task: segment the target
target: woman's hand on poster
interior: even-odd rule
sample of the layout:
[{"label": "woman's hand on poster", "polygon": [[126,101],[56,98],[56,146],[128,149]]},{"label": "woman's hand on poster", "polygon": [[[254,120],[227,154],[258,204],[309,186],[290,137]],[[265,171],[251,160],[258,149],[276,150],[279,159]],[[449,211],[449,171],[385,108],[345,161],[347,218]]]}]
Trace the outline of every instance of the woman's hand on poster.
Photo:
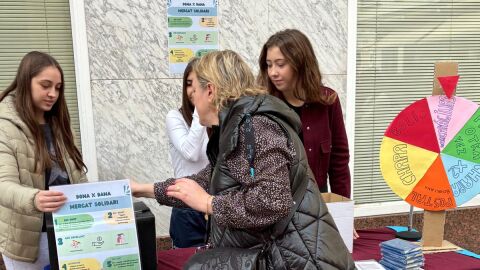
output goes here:
[{"label": "woman's hand on poster", "polygon": [[37,209],[42,212],[54,212],[58,210],[61,206],[63,206],[67,199],[62,192],[58,191],[50,190],[40,190],[35,196],[34,200],[34,204]]},{"label": "woman's hand on poster", "polygon": [[205,213],[207,212],[207,205],[209,201],[211,196],[196,182],[190,179],[185,178],[181,178],[176,180],[174,184],[169,186],[167,189],[167,195],[173,197],[182,201],[190,207],[198,211]]}]

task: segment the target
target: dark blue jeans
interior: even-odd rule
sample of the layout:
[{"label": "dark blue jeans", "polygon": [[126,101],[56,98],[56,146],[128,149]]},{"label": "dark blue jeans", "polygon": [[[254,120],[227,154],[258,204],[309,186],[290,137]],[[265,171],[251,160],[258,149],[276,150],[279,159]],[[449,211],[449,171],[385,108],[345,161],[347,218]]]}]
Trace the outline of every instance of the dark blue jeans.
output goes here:
[{"label": "dark blue jeans", "polygon": [[196,247],[200,246],[205,245],[206,229],[206,221],[203,213],[197,211],[189,208],[172,208],[171,218],[170,223],[170,236],[173,242],[173,245],[178,248]]}]

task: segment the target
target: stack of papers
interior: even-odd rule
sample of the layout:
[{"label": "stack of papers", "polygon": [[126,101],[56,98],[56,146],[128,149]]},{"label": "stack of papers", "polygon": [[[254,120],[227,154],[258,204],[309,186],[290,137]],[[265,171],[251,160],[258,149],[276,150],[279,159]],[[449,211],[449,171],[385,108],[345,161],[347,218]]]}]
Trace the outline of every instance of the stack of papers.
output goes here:
[{"label": "stack of papers", "polygon": [[390,270],[414,270],[422,269],[425,261],[421,247],[418,245],[404,240],[398,239],[391,240],[380,243],[382,258],[380,261],[384,268]]},{"label": "stack of papers", "polygon": [[355,265],[357,270],[385,270],[385,268],[375,260],[371,259],[372,260],[365,260],[355,261]]}]

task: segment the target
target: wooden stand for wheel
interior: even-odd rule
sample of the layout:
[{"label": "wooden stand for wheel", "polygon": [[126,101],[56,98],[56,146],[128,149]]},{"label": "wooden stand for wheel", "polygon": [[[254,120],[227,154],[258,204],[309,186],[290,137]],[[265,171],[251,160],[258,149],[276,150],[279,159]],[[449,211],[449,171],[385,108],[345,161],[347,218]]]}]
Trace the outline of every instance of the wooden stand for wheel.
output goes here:
[{"label": "wooden stand for wheel", "polygon": [[435,63],[434,76],[434,82],[433,86],[432,95],[443,95],[445,94],[437,78],[439,77],[448,76],[454,76],[458,75],[458,64],[455,62],[437,62]]},{"label": "wooden stand for wheel", "polygon": [[[438,211],[431,211],[425,210],[424,215],[422,235],[422,243],[424,250],[441,250],[445,248],[451,249],[452,244],[447,241],[444,241],[444,230],[446,215],[446,210]],[[458,74],[458,64],[455,62],[435,62],[434,79],[434,83],[432,93],[432,95],[443,95],[445,94],[439,82],[438,81],[437,77],[448,76],[454,76]]]}]

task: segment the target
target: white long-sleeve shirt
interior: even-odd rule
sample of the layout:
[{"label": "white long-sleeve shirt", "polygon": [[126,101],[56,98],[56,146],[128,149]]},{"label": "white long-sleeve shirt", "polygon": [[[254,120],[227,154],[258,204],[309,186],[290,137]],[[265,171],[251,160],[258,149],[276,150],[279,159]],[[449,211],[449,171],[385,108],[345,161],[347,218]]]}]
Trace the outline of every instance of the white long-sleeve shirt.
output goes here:
[{"label": "white long-sleeve shirt", "polygon": [[208,141],[208,136],[206,131],[206,127],[202,126],[199,122],[199,118],[196,109],[194,112],[191,127],[188,126],[179,110],[170,110],[166,117],[166,122],[167,134],[169,138],[169,146],[171,159],[174,170],[174,174],[175,178],[178,178],[194,174],[206,167],[209,162],[206,153],[206,149]]}]

